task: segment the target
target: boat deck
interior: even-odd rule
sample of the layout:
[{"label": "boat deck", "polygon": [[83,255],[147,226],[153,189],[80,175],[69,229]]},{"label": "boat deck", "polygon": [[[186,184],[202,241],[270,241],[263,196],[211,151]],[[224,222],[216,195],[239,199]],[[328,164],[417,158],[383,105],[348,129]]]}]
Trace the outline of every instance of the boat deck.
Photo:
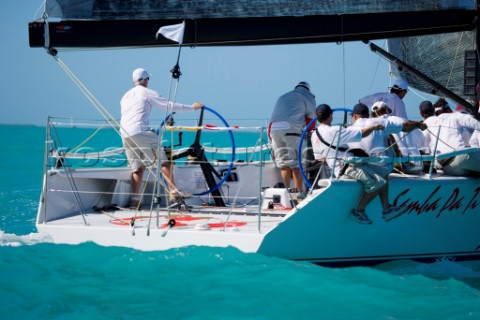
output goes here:
[{"label": "boat deck", "polygon": [[157,211],[155,208],[151,210],[145,206],[138,210],[127,208],[120,208],[117,210],[105,210],[95,211],[91,210],[83,215],[79,214],[55,220],[49,221],[46,225],[53,226],[59,226],[78,227],[85,226],[99,228],[126,228],[133,227],[136,229],[167,229],[169,226],[169,221],[173,220],[176,223],[170,227],[179,230],[221,230],[249,233],[267,232],[279,224],[288,211],[282,210],[262,210],[262,214],[259,218],[257,206],[230,209],[217,207],[193,207],[189,210],[181,210],[175,209],[167,210],[163,208]]}]

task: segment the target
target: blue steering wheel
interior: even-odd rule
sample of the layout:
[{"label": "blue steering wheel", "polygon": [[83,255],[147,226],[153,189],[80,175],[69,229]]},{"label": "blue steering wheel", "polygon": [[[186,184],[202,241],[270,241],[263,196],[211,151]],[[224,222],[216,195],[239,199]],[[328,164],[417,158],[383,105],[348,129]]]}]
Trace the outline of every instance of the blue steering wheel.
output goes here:
[{"label": "blue steering wheel", "polygon": [[[305,183],[310,189],[312,188],[312,184],[311,184],[306,176],[305,172],[303,168],[301,159],[302,155],[302,148],[304,139],[307,133],[309,128],[318,120],[316,119],[312,119],[308,125],[303,130],[298,149],[298,153],[297,156],[298,160],[298,164],[300,171],[300,172]],[[354,111],[352,109],[344,108],[336,108],[331,110],[333,111],[331,112],[340,111],[344,111],[345,113]]]},{"label": "blue steering wheel", "polygon": [[[229,176],[234,164],[235,156],[235,148],[236,150],[234,138],[232,131],[233,130],[228,130],[228,132],[230,137],[232,150],[232,154],[229,167],[228,167],[227,171],[222,178],[217,184],[217,185],[210,189],[200,193],[194,194],[195,195],[199,196],[207,194],[212,192],[216,190],[226,181]],[[222,122],[226,127],[230,127],[226,120],[217,112],[214,110],[206,106],[205,105],[202,109],[207,110],[217,116]]]},{"label": "blue steering wheel", "polygon": [[[231,130],[228,131],[228,132],[230,136],[232,151],[232,156],[230,162],[230,164],[227,170],[227,171],[222,178],[214,187],[207,190],[203,192],[194,194],[194,195],[199,196],[207,194],[212,192],[218,189],[226,180],[228,178],[231,171],[233,167],[235,158],[235,143],[233,134]],[[226,127],[230,127],[226,120],[217,112],[214,110],[206,106],[205,105],[202,109],[207,110],[217,116],[222,122]],[[174,112],[170,114],[162,121],[160,127],[164,126],[167,121],[176,113]]]}]

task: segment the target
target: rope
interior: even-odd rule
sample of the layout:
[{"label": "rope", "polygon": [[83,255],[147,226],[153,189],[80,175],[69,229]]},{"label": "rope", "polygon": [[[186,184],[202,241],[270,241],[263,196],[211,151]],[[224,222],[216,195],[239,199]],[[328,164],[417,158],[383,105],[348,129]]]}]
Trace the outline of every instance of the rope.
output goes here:
[{"label": "rope", "polygon": [[[57,61],[59,65],[64,71],[71,79],[80,90],[83,93],[96,109],[112,127],[120,136],[120,131],[116,128],[121,128],[120,124],[114,118],[108,111],[95,97],[88,89],[79,79],[58,56],[53,56],[56,61]],[[113,122],[116,126],[112,125]]]},{"label": "rope", "polygon": [[[345,44],[343,41],[342,46],[342,55],[343,81],[343,105],[346,106],[346,71],[345,52]],[[342,30],[343,28],[343,14],[342,16]],[[343,34],[343,29],[342,32]]]},{"label": "rope", "polygon": [[94,137],[103,127],[103,126],[107,124],[107,122],[105,122],[99,126],[95,131],[94,133],[93,133],[77,146],[73,148],[70,152],[71,153],[72,153],[83,146],[84,145]]},{"label": "rope", "polygon": [[[438,136],[434,133],[428,128],[427,127],[428,132],[434,137],[435,137],[437,141],[441,142],[453,150],[457,150],[455,149],[457,148],[453,147],[446,142],[439,138],[441,137]],[[456,129],[454,128],[449,128],[452,129]]]},{"label": "rope", "polygon": [[[378,55],[378,58],[376,67],[373,75],[372,78],[368,92],[371,92],[373,87],[375,78],[380,64],[381,59],[382,59],[380,55]],[[384,45],[384,47],[387,42],[385,40]]]},{"label": "rope", "polygon": [[[165,111],[164,121],[165,125],[160,127],[159,128],[158,140],[157,147],[157,153],[161,152],[161,143],[163,140],[166,128],[166,120],[168,119],[168,114],[170,113],[173,121],[173,108],[176,102],[176,100],[179,84],[181,74],[179,64],[182,46],[179,42],[179,50],[177,55],[177,59],[176,63],[174,67],[171,71],[172,75],[169,82],[169,87],[167,99],[167,107]],[[173,181],[170,180],[173,179],[173,161],[169,162],[171,177],[162,177],[164,178],[160,180],[161,168],[160,158],[159,156],[157,169],[158,168],[156,177],[157,183],[161,184],[166,190],[170,192],[171,186],[176,187]],[[172,104],[171,105],[171,110],[169,110],[171,94],[172,92],[172,86],[174,79],[178,79],[177,80],[174,91]],[[154,188],[157,192],[160,186],[156,184]],[[173,141],[173,131],[171,131],[170,140]],[[167,182],[165,185],[163,180]],[[151,209],[150,215],[152,215],[152,211]],[[149,223],[148,230],[150,227]],[[173,146],[172,151],[173,153]]]},{"label": "rope", "polygon": [[[71,79],[74,83],[92,104],[95,108],[102,116],[106,121],[115,131],[119,136],[121,136],[118,128],[123,129],[120,124],[98,100],[80,80],[57,55],[52,55],[62,69]],[[140,147],[137,144],[136,147]],[[127,136],[130,137],[128,134],[127,132]]]},{"label": "rope", "polygon": [[461,43],[464,33],[465,32],[462,32],[460,37],[458,41],[456,52],[454,56],[454,58],[449,75],[449,78],[448,76],[446,87],[448,87],[449,82],[451,78],[455,64],[458,54],[458,53],[460,49]]}]

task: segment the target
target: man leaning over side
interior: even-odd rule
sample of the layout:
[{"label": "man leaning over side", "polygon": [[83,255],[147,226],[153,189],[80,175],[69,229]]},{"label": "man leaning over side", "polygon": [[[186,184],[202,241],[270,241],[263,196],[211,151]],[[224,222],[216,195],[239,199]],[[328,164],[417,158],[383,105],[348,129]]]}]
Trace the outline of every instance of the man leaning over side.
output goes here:
[{"label": "man leaning over side", "polygon": [[[363,138],[371,135],[374,131],[383,130],[382,124],[375,124],[361,128],[353,126],[345,129],[341,126],[332,126],[333,117],[333,113],[330,107],[325,104],[321,104],[316,109],[316,115],[319,122],[318,128],[314,132],[311,138],[313,151],[316,159],[325,159],[337,178],[343,175],[361,182],[363,187],[362,195],[356,207],[351,211],[350,218],[355,221],[361,224],[370,224],[372,223],[365,211],[366,206],[376,197],[386,184],[386,180],[382,177],[383,173],[376,167],[366,163],[349,163],[347,166],[343,160],[347,157],[353,157],[355,154],[349,145],[353,143],[360,143]],[[392,214],[383,217],[388,221],[394,218]],[[354,118],[358,110],[354,109],[353,114]]]},{"label": "man leaning over side", "polygon": [[[425,129],[425,126],[420,122],[410,121],[400,124],[390,121],[386,117],[369,118],[369,108],[365,105],[361,103],[354,106],[352,114],[354,122],[353,127],[359,129],[369,127],[375,125],[380,125],[385,129],[371,132],[371,134],[363,138],[360,143],[354,143],[349,146],[353,148],[360,148],[366,152],[369,157],[380,157],[384,159],[391,157],[388,151],[388,147],[386,143],[387,137],[391,134],[403,131],[407,132],[415,128]],[[392,220],[403,214],[407,208],[401,207],[396,207],[390,204],[389,199],[389,187],[388,176],[393,170],[392,160],[384,162],[372,162],[371,164],[375,169],[376,174],[380,175],[386,182],[379,192],[379,196],[383,211],[382,212],[383,220],[388,221]]]}]

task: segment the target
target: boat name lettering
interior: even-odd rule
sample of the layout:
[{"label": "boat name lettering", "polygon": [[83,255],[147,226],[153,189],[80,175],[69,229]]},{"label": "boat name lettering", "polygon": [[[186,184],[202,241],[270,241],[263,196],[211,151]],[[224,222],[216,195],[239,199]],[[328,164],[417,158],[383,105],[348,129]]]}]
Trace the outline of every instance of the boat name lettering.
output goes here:
[{"label": "boat name lettering", "polygon": [[410,189],[406,189],[398,194],[394,201],[395,206],[408,206],[408,213],[415,212],[418,214],[434,211],[438,212],[436,218],[440,217],[445,212],[457,211],[463,209],[460,213],[464,214],[468,210],[473,210],[480,206],[479,200],[480,187],[476,188],[471,196],[461,192],[460,188],[454,188],[448,197],[446,193],[440,193],[441,186],[438,186],[433,190],[423,202],[414,198],[410,198],[409,196]]}]

